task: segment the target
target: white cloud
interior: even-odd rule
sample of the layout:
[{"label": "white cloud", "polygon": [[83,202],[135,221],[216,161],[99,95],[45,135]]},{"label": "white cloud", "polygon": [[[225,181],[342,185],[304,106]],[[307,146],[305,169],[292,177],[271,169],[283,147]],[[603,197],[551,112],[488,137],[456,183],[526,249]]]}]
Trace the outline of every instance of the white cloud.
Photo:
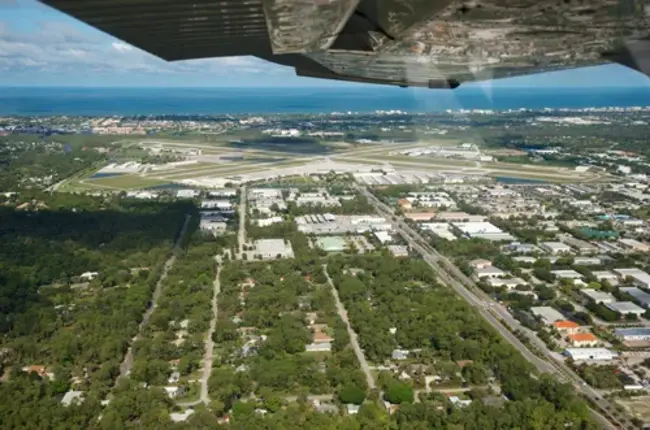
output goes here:
[{"label": "white cloud", "polygon": [[106,35],[67,23],[55,21],[41,23],[37,30],[26,31],[13,28],[9,22],[0,21],[0,65],[4,71],[14,72],[18,73],[27,69],[49,72],[100,72],[126,74],[131,73],[187,75],[189,79],[192,75],[206,75],[217,78],[235,74],[246,75],[263,73],[285,73],[284,69],[273,65],[263,60],[252,57],[209,58],[175,62],[167,62],[128,44]]},{"label": "white cloud", "polygon": [[120,52],[125,52],[133,50],[133,47],[124,43],[118,42],[113,42],[112,45],[112,47],[116,50]]}]

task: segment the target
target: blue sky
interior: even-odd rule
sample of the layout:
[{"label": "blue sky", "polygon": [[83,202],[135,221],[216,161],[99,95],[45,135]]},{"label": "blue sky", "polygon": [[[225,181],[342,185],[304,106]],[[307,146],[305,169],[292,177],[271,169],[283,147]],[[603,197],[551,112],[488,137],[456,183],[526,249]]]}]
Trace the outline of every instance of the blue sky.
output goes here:
[{"label": "blue sky", "polygon": [[[33,0],[0,0],[0,86],[201,86],[358,86],[353,84],[297,77],[292,69],[272,64],[253,57],[238,57],[196,60],[168,63],[86,25]],[[494,86],[532,87],[578,86],[582,87],[643,86],[650,85],[650,79],[638,73],[616,65],[560,72],[495,81]]]}]

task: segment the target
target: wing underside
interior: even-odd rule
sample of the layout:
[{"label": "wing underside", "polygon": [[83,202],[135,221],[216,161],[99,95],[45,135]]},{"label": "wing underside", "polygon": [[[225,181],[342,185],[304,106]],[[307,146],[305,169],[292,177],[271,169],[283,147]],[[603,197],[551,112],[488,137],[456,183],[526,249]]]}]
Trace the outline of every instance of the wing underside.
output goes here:
[{"label": "wing underside", "polygon": [[168,61],[243,55],[250,55],[295,68],[298,75],[350,81],[437,88],[455,88],[461,82],[490,79],[615,62],[634,68],[646,74],[650,74],[650,8],[643,0],[447,0],[85,0],[42,0],[48,4],[126,42]]}]

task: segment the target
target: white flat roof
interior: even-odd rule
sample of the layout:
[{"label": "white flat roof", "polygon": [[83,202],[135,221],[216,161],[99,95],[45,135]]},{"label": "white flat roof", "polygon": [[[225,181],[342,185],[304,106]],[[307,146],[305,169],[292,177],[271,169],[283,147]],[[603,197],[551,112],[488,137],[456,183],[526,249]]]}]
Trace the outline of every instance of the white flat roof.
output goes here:
[{"label": "white flat roof", "polygon": [[581,289],[581,293],[592,299],[592,300],[596,302],[611,303],[615,302],[616,299],[612,294],[593,289]]},{"label": "white flat roof", "polygon": [[607,304],[607,307],[611,309],[620,313],[625,314],[630,313],[641,314],[645,312],[645,310],[632,302],[620,301],[622,302],[616,302]]}]

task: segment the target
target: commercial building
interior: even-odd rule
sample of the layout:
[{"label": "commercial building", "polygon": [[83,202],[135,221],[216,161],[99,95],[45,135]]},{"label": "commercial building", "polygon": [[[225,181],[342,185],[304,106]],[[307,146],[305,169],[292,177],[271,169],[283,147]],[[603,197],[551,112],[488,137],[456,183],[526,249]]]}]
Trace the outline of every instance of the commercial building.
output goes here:
[{"label": "commercial building", "polygon": [[554,242],[550,241],[548,242],[543,242],[539,245],[543,250],[552,254],[557,254],[570,253],[572,248],[568,245],[561,242]]},{"label": "commercial building", "polygon": [[451,224],[465,236],[469,238],[478,238],[493,241],[513,241],[517,239],[510,234],[502,230],[489,222],[482,221],[480,222],[455,222]]},{"label": "commercial building", "polygon": [[581,289],[580,292],[588,298],[593,301],[597,303],[602,303],[607,304],[616,302],[616,299],[612,294],[593,289]]},{"label": "commercial building", "polygon": [[536,307],[531,307],[531,312],[537,317],[541,319],[544,323],[548,325],[552,324],[557,321],[562,321],[566,319],[560,312],[553,308],[548,306],[540,306]]},{"label": "commercial building", "polygon": [[650,275],[643,271],[639,269],[633,268],[629,268],[625,269],[614,269],[614,272],[618,274],[623,281],[628,277],[632,278],[632,282],[636,285],[643,288],[650,288]]},{"label": "commercial building", "polygon": [[476,277],[480,279],[487,278],[495,278],[505,276],[506,272],[496,267],[489,266],[480,269],[476,269],[475,272]]},{"label": "commercial building", "polygon": [[646,311],[632,302],[624,301],[619,302],[609,303],[605,305],[610,309],[619,313],[623,315],[629,315],[633,314],[638,316],[642,316]]},{"label": "commercial building", "polygon": [[276,223],[279,223],[284,221],[283,217],[279,216],[275,216],[273,217],[257,219],[253,221],[260,227],[266,227]]},{"label": "commercial building", "polygon": [[474,269],[482,269],[490,267],[492,267],[492,263],[490,260],[482,259],[476,259],[469,262],[469,266]]},{"label": "commercial building", "polygon": [[569,236],[568,236],[563,239],[564,243],[570,246],[575,249],[578,253],[585,254],[594,253],[598,252],[598,247],[588,242]]},{"label": "commercial building", "polygon": [[570,269],[567,269],[563,270],[555,270],[551,271],[552,274],[558,278],[563,279],[569,279],[573,280],[577,279],[581,279],[583,276],[582,274],[574,270]]},{"label": "commercial building", "polygon": [[614,286],[618,284],[618,275],[611,271],[593,271],[592,274],[599,282],[607,281],[610,285]]},{"label": "commercial building", "polygon": [[643,307],[646,308],[650,307],[650,295],[644,291],[636,287],[620,287],[620,291],[630,295]]},{"label": "commercial building", "polygon": [[344,239],[345,238],[334,236],[328,236],[324,237],[317,238],[315,242],[318,247],[323,250],[327,252],[341,252],[348,248],[348,245]]},{"label": "commercial building", "polygon": [[282,239],[261,239],[254,242],[255,249],[254,254],[262,257],[262,259],[273,259],[278,257],[285,258],[293,258],[294,254],[291,243]]},{"label": "commercial building", "polygon": [[650,341],[650,328],[644,327],[635,327],[631,328],[623,328],[615,329],[615,335],[625,341]]},{"label": "commercial building", "polygon": [[488,278],[487,281],[488,284],[493,287],[504,287],[510,290],[514,290],[518,286],[525,286],[529,283],[518,277],[513,278]]},{"label": "commercial building", "polygon": [[429,223],[423,223],[419,226],[424,230],[430,231],[430,232],[439,237],[446,240],[453,241],[457,240],[457,238],[451,231],[451,225],[445,222],[433,222]]},{"label": "commercial building", "polygon": [[404,215],[404,217],[413,221],[418,222],[426,222],[431,220],[435,215],[435,213],[431,212],[414,212],[412,213],[408,213]]},{"label": "commercial building", "polygon": [[391,243],[393,240],[392,236],[387,232],[385,231],[375,231],[373,234],[380,243],[383,244]]},{"label": "commercial building", "polygon": [[392,245],[388,246],[388,248],[389,252],[395,257],[408,257],[409,255],[408,249],[406,246],[400,245]]},{"label": "commercial building", "polygon": [[482,222],[486,220],[486,217],[482,215],[472,215],[465,212],[440,212],[434,215],[437,221],[456,222]]},{"label": "commercial building", "polygon": [[233,210],[233,205],[230,201],[226,200],[202,200],[200,204],[201,209],[207,209],[228,210]]},{"label": "commercial building", "polygon": [[532,244],[530,244],[515,242],[504,246],[504,250],[514,253],[525,254],[531,254],[541,252],[540,248]]},{"label": "commercial building", "polygon": [[599,339],[591,333],[574,333],[567,336],[570,343],[575,347],[589,347],[597,345],[599,343]]},{"label": "commercial building", "polygon": [[631,252],[650,252],[650,245],[630,238],[622,238],[624,239],[619,239],[617,243],[623,248]]},{"label": "commercial building", "polygon": [[580,326],[576,323],[572,321],[568,320],[559,320],[561,321],[556,321],[551,324],[562,334],[568,335],[569,334],[575,334],[579,332]]},{"label": "commercial building", "polygon": [[318,214],[301,216],[296,218],[296,222],[298,225],[298,230],[306,234],[326,235],[330,235],[350,233],[361,233],[373,231],[390,231],[392,228],[385,218],[372,215],[363,215],[337,216],[328,213],[326,214]]},{"label": "commercial building", "polygon": [[610,350],[605,348],[567,348],[564,353],[567,356],[571,358],[575,361],[609,361],[614,359],[618,356],[616,352]]}]

